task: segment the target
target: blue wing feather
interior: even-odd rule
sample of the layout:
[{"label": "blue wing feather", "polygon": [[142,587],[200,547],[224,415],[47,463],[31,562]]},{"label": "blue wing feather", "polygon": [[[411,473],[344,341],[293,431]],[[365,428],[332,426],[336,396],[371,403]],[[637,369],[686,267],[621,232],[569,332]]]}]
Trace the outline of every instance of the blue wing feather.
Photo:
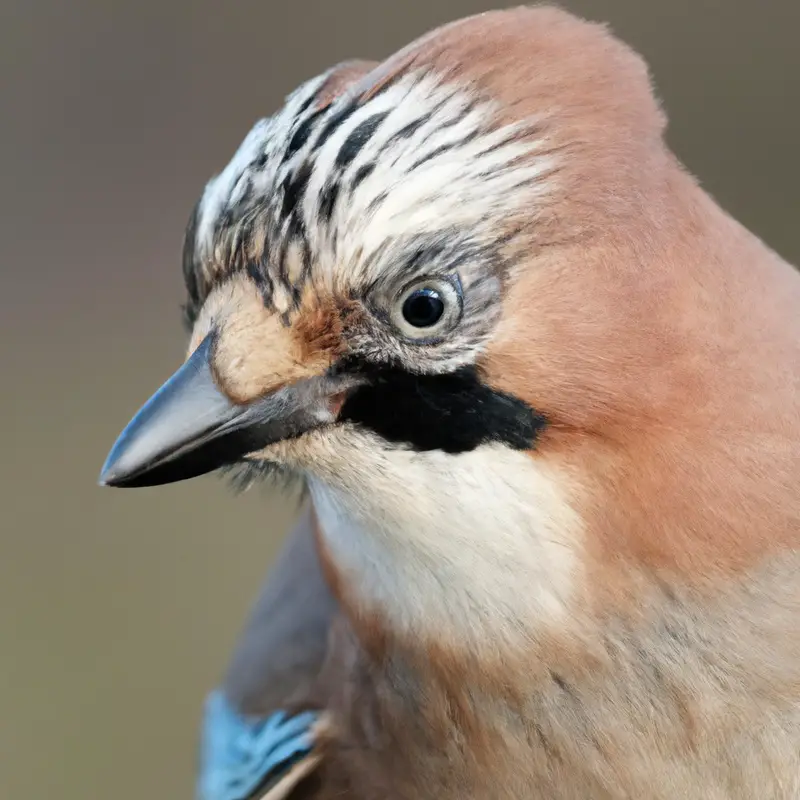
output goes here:
[{"label": "blue wing feather", "polygon": [[279,771],[291,758],[311,752],[314,744],[311,729],[318,716],[312,712],[304,712],[288,718],[283,711],[277,711],[266,718],[241,715],[230,704],[220,690],[215,690],[206,699],[202,728],[199,777],[196,796],[197,800],[244,800],[269,778],[270,773]]}]

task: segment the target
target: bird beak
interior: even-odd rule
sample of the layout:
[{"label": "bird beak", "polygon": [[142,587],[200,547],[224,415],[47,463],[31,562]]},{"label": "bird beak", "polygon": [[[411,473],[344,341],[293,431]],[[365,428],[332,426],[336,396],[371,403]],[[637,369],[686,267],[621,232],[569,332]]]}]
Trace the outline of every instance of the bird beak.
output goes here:
[{"label": "bird beak", "polygon": [[212,373],[211,358],[214,342],[213,334],[209,334],[181,367],[144,405],[125,428],[110,451],[99,478],[100,486],[137,487],[161,485],[195,477],[236,462],[268,445],[335,421],[334,398],[348,388],[343,379],[326,375],[307,379],[285,387],[245,405],[233,403],[217,386]]}]

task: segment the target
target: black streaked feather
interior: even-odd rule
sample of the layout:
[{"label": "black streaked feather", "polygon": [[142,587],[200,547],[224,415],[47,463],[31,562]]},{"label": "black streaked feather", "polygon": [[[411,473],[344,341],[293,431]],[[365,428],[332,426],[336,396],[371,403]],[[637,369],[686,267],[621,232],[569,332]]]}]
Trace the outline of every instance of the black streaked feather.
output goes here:
[{"label": "black streaked feather", "polygon": [[422,165],[442,154],[450,150],[461,148],[475,139],[480,135],[480,131],[476,129],[459,140],[454,142],[444,144],[438,147],[417,159],[409,168],[407,172],[411,172]]},{"label": "black streaked feather", "polygon": [[370,163],[360,167],[353,178],[350,187],[350,191],[352,192],[375,170],[375,163]]},{"label": "black streaked feather", "polygon": [[313,163],[305,162],[294,175],[287,176],[283,183],[283,198],[281,210],[281,218],[284,218],[292,212],[302,200],[313,169]]},{"label": "black streaked feather", "polygon": [[321,194],[320,201],[320,215],[323,221],[327,223],[330,222],[335,204],[339,194],[340,189],[340,185],[338,181],[332,181],[325,186]]},{"label": "black streaked feather", "polygon": [[303,147],[308,140],[313,129],[319,119],[327,110],[327,108],[323,108],[312,114],[299,125],[293,135],[289,142],[283,157],[283,162],[285,163],[292,159],[295,154]]},{"label": "black streaked feather", "polygon": [[247,262],[245,269],[248,276],[253,282],[258,290],[264,304],[268,309],[272,302],[274,289],[272,280],[267,269],[265,269],[251,262]]},{"label": "black streaked feather", "polygon": [[374,114],[359,124],[348,136],[339,151],[336,158],[336,165],[340,168],[344,169],[352,162],[378,129],[380,125],[387,116],[389,111]]},{"label": "black streaked feather", "polygon": [[409,123],[395,133],[387,142],[386,146],[389,147],[396,142],[405,138],[409,138],[424,124],[431,119],[434,112],[430,112]]},{"label": "black streaked feather", "polygon": [[313,146],[313,150],[319,150],[336,130],[360,107],[357,101],[351,101],[340,110],[331,116],[322,129]]}]

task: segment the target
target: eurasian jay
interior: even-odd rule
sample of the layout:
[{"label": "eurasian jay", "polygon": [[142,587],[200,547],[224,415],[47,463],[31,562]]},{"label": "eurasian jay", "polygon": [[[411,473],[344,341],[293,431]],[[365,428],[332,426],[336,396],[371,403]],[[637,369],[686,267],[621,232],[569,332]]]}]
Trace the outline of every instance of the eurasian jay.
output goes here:
[{"label": "eurasian jay", "polygon": [[187,361],[130,422],[108,457],[100,482],[115,486],[145,486],[186,479],[220,468],[295,475],[304,480],[309,503],[261,595],[222,686],[208,698],[199,794],[205,800],[265,797],[565,800],[800,798],[800,274],[712,201],[664,144],[665,120],[642,60],[601,26],[543,6],[486,13],[439,28],[380,64],[347,61],[299,87],[276,114],[255,124],[226,168],[209,182],[190,219],[183,258],[190,339]]}]

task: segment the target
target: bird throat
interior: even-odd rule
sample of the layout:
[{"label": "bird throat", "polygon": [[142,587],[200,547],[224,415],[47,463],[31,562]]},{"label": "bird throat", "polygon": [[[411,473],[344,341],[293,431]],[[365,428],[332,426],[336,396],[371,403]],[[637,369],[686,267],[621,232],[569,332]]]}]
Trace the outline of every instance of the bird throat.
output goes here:
[{"label": "bird throat", "polygon": [[355,614],[379,616],[399,637],[452,644],[452,648],[471,656],[490,647],[518,651],[542,631],[569,617],[567,609],[578,570],[579,519],[564,499],[554,477],[529,454],[494,442],[457,455],[439,451],[389,450],[347,440],[344,430],[335,450],[349,453],[346,468],[329,468],[326,475],[311,477],[308,483],[318,521],[322,557],[333,574],[334,591]]}]

